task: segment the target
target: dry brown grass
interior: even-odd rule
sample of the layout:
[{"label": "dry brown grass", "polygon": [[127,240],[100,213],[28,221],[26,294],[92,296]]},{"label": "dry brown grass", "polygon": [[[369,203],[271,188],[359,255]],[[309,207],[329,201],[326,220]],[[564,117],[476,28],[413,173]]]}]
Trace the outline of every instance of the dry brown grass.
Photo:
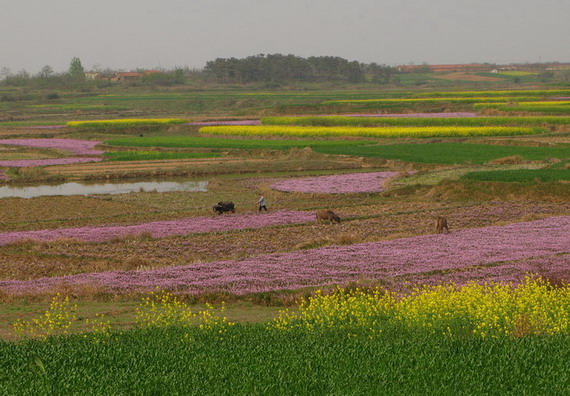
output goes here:
[{"label": "dry brown grass", "polygon": [[534,183],[535,184],[521,183],[489,182],[463,181],[450,181],[442,182],[427,191],[426,196],[434,200],[453,201],[488,201],[492,200],[515,201],[527,201],[567,203],[570,195],[570,184],[556,182]]},{"label": "dry brown grass", "polygon": [[523,163],[523,158],[519,155],[512,155],[514,156],[509,156],[495,159],[486,163],[486,165],[500,165],[515,164],[519,164]]}]

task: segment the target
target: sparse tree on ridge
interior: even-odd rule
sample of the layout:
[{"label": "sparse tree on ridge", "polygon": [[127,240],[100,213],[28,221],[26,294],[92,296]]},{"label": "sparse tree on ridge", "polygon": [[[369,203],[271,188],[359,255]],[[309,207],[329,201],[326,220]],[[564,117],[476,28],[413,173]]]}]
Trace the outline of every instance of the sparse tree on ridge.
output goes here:
[{"label": "sparse tree on ridge", "polygon": [[54,72],[51,66],[49,65],[45,65],[40,71],[38,75],[40,78],[44,78],[45,79],[50,77],[53,73]]}]

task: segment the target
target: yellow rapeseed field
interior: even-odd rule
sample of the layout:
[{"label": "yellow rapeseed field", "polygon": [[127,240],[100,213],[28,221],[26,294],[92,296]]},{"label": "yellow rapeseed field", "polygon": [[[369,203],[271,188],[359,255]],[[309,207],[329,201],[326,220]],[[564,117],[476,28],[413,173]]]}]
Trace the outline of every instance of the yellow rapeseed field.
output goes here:
[{"label": "yellow rapeseed field", "polygon": [[340,289],[335,293],[327,295],[320,293],[305,301],[297,313],[283,311],[272,324],[273,328],[284,331],[297,328],[302,328],[310,330],[345,329],[353,331],[365,331],[371,335],[381,333],[383,326],[389,323],[398,323],[406,326],[449,335],[472,335],[485,338],[506,336],[519,337],[533,334],[550,335],[566,333],[570,330],[570,286],[554,287],[539,278],[527,277],[523,283],[517,286],[499,283],[487,283],[482,285],[470,283],[462,287],[451,284],[435,286],[422,286],[408,295],[400,297],[393,293],[377,290],[365,290],[361,289],[349,290]]},{"label": "yellow rapeseed field", "polygon": [[449,137],[484,136],[528,135],[544,131],[538,128],[490,126],[486,127],[444,127],[440,126],[420,127],[357,127],[335,126],[293,126],[271,125],[263,125],[261,126],[207,126],[200,129],[198,133],[214,135],[228,135],[257,136],[261,135],[274,136],[315,137],[332,137],[336,136],[359,137]]}]

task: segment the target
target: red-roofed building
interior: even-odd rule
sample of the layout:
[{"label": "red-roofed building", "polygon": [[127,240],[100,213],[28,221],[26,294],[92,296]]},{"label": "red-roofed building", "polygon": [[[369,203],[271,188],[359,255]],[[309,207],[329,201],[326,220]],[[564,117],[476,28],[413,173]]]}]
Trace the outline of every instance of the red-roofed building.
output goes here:
[{"label": "red-roofed building", "polygon": [[118,72],[112,79],[112,81],[119,82],[138,80],[144,76],[140,73],[136,72]]}]

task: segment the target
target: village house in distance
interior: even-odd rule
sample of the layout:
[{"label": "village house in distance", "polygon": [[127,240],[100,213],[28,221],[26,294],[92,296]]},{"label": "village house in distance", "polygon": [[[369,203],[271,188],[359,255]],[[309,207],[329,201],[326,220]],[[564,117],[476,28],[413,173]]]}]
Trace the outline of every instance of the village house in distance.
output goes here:
[{"label": "village house in distance", "polygon": [[93,72],[85,72],[86,79],[91,80],[99,80],[115,82],[119,83],[122,82],[136,81],[141,79],[145,76],[152,74],[162,73],[158,70],[146,70],[141,72],[119,72],[115,73]]}]

